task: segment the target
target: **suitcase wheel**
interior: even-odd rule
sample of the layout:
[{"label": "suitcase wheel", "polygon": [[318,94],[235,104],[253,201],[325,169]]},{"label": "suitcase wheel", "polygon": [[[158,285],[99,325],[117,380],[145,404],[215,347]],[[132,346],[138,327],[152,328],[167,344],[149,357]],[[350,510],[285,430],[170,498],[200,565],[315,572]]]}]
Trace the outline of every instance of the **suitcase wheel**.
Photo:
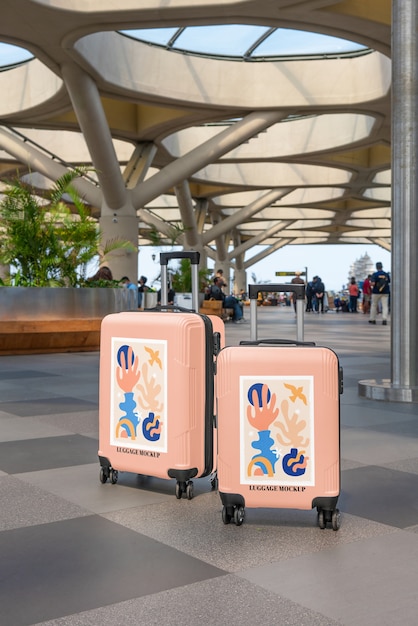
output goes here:
[{"label": "suitcase wheel", "polygon": [[101,466],[100,468],[100,472],[99,477],[101,483],[104,484],[107,482],[109,475],[107,469]]},{"label": "suitcase wheel", "polygon": [[229,507],[223,506],[222,511],[222,520],[224,524],[229,524],[232,520],[238,526],[242,525],[245,516],[245,512],[244,507],[238,506],[240,507]]},{"label": "suitcase wheel", "polygon": [[113,469],[111,469],[109,474],[110,480],[110,481],[112,484],[116,484],[118,480],[118,471]]},{"label": "suitcase wheel", "polygon": [[325,529],[328,523],[330,523],[334,531],[337,531],[340,527],[340,512],[337,508],[332,511],[320,509],[318,512],[318,525],[320,529]]},{"label": "suitcase wheel", "polygon": [[337,509],[335,509],[332,513],[332,517],[331,521],[333,530],[336,531],[340,528],[340,511]]},{"label": "suitcase wheel", "polygon": [[244,507],[239,506],[241,507],[236,507],[234,513],[234,523],[238,526],[242,525],[243,521],[244,521],[245,513]]},{"label": "suitcase wheel", "polygon": [[193,498],[194,492],[193,485],[193,481],[189,480],[187,483],[183,481],[178,481],[176,482],[175,493],[177,499],[181,499],[182,498],[182,494],[185,493],[187,498],[187,499],[191,500]]}]

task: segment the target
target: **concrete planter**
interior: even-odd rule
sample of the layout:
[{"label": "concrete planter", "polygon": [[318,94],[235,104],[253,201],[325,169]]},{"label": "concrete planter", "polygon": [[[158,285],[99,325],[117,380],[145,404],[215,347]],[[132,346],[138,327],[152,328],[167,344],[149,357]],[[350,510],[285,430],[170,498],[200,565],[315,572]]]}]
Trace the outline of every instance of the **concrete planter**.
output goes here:
[{"label": "concrete planter", "polygon": [[98,350],[100,343],[100,327],[103,317],[111,313],[130,310],[137,310],[137,294],[132,290],[121,288],[48,288],[0,287],[0,354],[20,354]]},{"label": "concrete planter", "polygon": [[0,321],[10,321],[62,319],[81,319],[103,317],[110,313],[137,309],[136,292],[122,288],[74,288],[0,287]]}]

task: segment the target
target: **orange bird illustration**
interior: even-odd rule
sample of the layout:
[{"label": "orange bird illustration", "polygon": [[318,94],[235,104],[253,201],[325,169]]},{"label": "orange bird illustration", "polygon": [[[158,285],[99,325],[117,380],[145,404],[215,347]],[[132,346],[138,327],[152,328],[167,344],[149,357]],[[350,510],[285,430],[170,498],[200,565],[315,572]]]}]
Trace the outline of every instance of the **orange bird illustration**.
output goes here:
[{"label": "orange bird illustration", "polygon": [[149,352],[150,357],[149,364],[152,366],[154,362],[158,365],[161,370],[162,368],[162,363],[160,358],[159,357],[159,350],[155,351],[152,349],[145,346],[145,351]]},{"label": "orange bird illustration", "polygon": [[307,404],[307,400],[306,395],[302,393],[303,391],[303,386],[299,387],[297,387],[293,385],[284,383],[284,386],[291,391],[293,395],[290,395],[289,398],[292,402],[294,402],[299,398],[306,406]]}]

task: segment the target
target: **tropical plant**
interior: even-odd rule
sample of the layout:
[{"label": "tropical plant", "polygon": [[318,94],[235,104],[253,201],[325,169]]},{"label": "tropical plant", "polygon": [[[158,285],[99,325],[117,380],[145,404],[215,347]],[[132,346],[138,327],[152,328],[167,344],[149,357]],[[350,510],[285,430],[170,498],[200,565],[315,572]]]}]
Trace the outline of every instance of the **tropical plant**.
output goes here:
[{"label": "tropical plant", "polygon": [[[181,259],[178,267],[175,271],[171,273],[172,282],[172,286],[175,292],[180,293],[190,293],[192,290],[192,283],[191,264],[189,259]],[[198,273],[199,277],[199,291],[203,291],[206,286],[212,271],[206,268],[201,268]]]},{"label": "tropical plant", "polygon": [[[102,247],[100,230],[96,222],[90,217],[88,209],[72,184],[74,179],[83,174],[84,168],[76,168],[65,174],[56,181],[51,190],[47,191],[44,198],[39,197],[33,188],[18,179],[4,192],[5,197],[0,206],[0,263],[14,267],[7,283],[14,286],[78,286],[86,284],[87,265],[98,255],[102,264],[108,254],[117,248],[135,250],[133,243],[114,238]],[[72,212],[62,198],[66,193],[75,207]]]}]

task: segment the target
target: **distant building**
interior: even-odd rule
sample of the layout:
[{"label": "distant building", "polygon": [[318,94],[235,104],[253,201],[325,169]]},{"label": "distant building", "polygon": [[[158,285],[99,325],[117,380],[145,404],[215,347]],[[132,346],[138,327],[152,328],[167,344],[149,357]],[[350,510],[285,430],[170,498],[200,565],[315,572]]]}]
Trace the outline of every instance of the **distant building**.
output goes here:
[{"label": "distant building", "polygon": [[347,284],[353,275],[356,278],[357,282],[361,282],[370,274],[374,273],[374,264],[372,260],[369,255],[365,253],[351,265],[347,279]]}]

